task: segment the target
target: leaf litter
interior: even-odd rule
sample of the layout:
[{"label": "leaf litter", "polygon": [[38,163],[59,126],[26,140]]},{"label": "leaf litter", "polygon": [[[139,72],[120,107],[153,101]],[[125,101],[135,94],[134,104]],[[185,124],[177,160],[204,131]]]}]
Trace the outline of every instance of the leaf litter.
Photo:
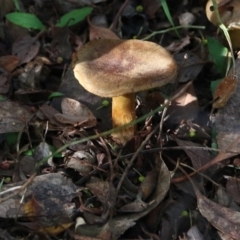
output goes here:
[{"label": "leaf litter", "polygon": [[[41,238],[44,234],[47,238],[86,239],[222,239],[227,238],[239,239],[239,166],[238,162],[239,146],[238,105],[239,59],[236,60],[236,67],[228,74],[229,51],[222,35],[217,35],[217,28],[207,21],[205,10],[205,1],[185,1],[177,3],[173,1],[102,1],[68,1],[56,0],[53,4],[47,1],[29,3],[24,1],[10,1],[0,0],[1,9],[0,42],[0,173],[1,180],[0,204],[0,215],[3,220],[0,226],[0,233],[7,238]],[[76,60],[76,54],[87,42],[99,39],[134,39],[145,39],[160,44],[171,52],[178,64],[179,75],[176,81],[164,87],[136,94],[136,114],[138,119],[142,117],[142,121],[137,122],[135,135],[123,146],[118,144],[111,136],[111,99],[102,98],[88,92],[78,84],[73,74],[73,65]],[[40,25],[45,27],[41,32],[25,19],[19,26],[5,16],[18,11],[32,14],[31,19],[38,19]],[[236,1],[225,1],[219,9],[223,8],[225,14]],[[210,88],[211,82],[219,79],[224,79],[217,88]],[[198,27],[205,25],[205,29],[195,29],[193,23]],[[169,30],[174,23],[178,30]],[[17,220],[10,226],[8,221]],[[107,100],[110,104],[102,105]]]}]

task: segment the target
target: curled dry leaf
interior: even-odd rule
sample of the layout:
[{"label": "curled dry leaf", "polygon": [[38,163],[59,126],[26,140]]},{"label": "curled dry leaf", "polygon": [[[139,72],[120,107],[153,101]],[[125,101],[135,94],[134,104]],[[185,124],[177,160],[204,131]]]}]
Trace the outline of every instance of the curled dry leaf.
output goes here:
[{"label": "curled dry leaf", "polygon": [[[215,123],[217,135],[217,142],[220,150],[229,150],[230,143],[236,145],[230,150],[237,152],[239,152],[239,146],[237,146],[234,142],[238,143],[239,142],[240,130],[240,121],[239,123],[240,115],[239,103],[240,101],[240,86],[239,82],[240,74],[240,60],[239,55],[236,61],[236,65],[235,69],[232,68],[229,74],[229,76],[237,76],[233,78],[236,82],[236,86],[233,85],[229,87],[231,88],[228,94],[232,95],[231,96],[224,107],[220,108],[217,113],[215,119]],[[235,88],[234,92],[231,89],[232,89]]]},{"label": "curled dry leaf", "polygon": [[54,116],[56,120],[57,121],[63,124],[71,124],[79,126],[86,128],[93,127],[96,125],[97,121],[94,115],[93,114],[86,106],[75,100],[70,98],[63,98],[62,101],[61,106],[63,114],[55,114]]},{"label": "curled dry leaf", "polygon": [[153,171],[148,172],[140,186],[140,190],[138,194],[141,198],[142,200],[146,200],[153,191],[156,185],[157,179],[157,171],[155,170],[151,170]]},{"label": "curled dry leaf", "polygon": [[65,166],[68,168],[71,168],[77,171],[82,175],[84,176],[88,174],[89,172],[93,170],[93,166],[96,162],[96,158],[92,155],[89,153],[85,151],[78,151],[74,153],[67,162]]},{"label": "curled dry leaf", "polygon": [[0,57],[0,68],[4,69],[7,72],[12,72],[18,65],[19,61],[18,57],[11,55],[7,55],[9,56],[4,56]]},{"label": "curled dry leaf", "polygon": [[[115,194],[115,190],[114,186],[110,183],[106,181],[101,180],[100,178],[92,177],[91,177],[90,181],[87,182],[86,186],[100,201],[103,205],[104,205],[108,204],[110,200],[109,197],[114,198]],[[113,194],[109,194],[110,191]]]},{"label": "curled dry leaf", "polygon": [[225,106],[232,95],[235,92],[238,80],[236,75],[230,74],[229,74],[221,81],[217,87],[216,92],[215,90],[213,99],[216,100],[213,104],[213,108],[221,108]]}]

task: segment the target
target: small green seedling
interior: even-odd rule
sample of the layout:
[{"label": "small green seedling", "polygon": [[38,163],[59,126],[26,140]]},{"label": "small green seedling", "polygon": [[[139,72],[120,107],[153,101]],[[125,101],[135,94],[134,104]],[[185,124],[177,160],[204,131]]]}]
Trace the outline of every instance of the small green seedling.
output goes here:
[{"label": "small green seedling", "polygon": [[93,8],[89,7],[83,7],[85,8],[77,9],[73,10],[66,14],[61,17],[59,21],[56,25],[58,27],[72,26],[82,21],[92,12]]},{"label": "small green seedling", "polygon": [[139,175],[138,180],[139,182],[143,182],[145,179],[145,177],[138,171],[134,168],[132,169]]},{"label": "small green seedling", "polygon": [[64,94],[60,92],[54,92],[49,95],[48,100],[50,100],[57,97],[61,97],[65,95]]},{"label": "small green seedling", "polygon": [[138,5],[136,8],[136,12],[142,13],[143,11],[143,6],[142,5]]},{"label": "small green seedling", "polygon": [[109,104],[110,104],[108,100],[103,100],[102,103],[102,105],[95,110],[97,110],[101,109],[101,108],[109,106]]}]

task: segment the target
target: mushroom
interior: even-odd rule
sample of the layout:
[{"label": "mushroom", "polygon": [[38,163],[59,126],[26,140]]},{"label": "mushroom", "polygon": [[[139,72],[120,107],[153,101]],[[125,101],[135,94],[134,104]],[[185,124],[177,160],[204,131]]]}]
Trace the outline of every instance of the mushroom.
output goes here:
[{"label": "mushroom", "polygon": [[[135,93],[141,91],[162,86],[175,79],[177,74],[177,66],[174,60],[167,50],[154,43],[138,40],[103,39],[88,42],[76,55],[74,64],[74,73],[75,77],[86,90],[96,95],[103,97],[112,97],[112,120],[113,128],[122,126],[130,122],[136,118],[135,111]],[[131,126],[113,133],[112,136],[118,139],[120,143],[124,144],[134,136],[135,130],[135,126]]]},{"label": "mushroom", "polygon": [[[240,1],[238,0],[217,0],[219,14],[222,22],[229,30],[229,34],[231,39],[232,45],[234,49],[239,48],[240,48]],[[213,24],[217,26],[220,24],[217,18],[212,2],[212,0],[207,1],[206,9],[206,13],[208,20],[212,22]]]}]

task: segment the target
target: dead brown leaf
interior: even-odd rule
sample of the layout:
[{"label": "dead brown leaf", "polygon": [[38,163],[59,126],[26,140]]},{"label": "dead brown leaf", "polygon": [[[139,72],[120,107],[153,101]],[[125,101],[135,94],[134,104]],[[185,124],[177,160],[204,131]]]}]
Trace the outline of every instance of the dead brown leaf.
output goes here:
[{"label": "dead brown leaf", "polygon": [[79,102],[79,101],[69,98],[63,98],[61,104],[61,106],[63,114],[57,113],[54,116],[55,120],[63,124],[70,124],[80,126],[86,128],[92,127],[96,125],[97,121],[95,117],[91,111],[84,105]]},{"label": "dead brown leaf", "polygon": [[[192,164],[195,169],[199,169],[206,164],[211,160],[211,157],[209,152],[202,149],[197,149],[194,147],[204,147],[204,146],[197,143],[192,142],[179,139],[176,138],[175,140],[179,146],[183,146],[183,149],[189,157],[191,160]],[[184,147],[193,147],[193,149],[185,148]]]},{"label": "dead brown leaf", "polygon": [[[236,60],[236,67],[231,69],[229,74],[228,81],[230,80],[231,85],[225,88],[228,89],[226,96],[224,95],[226,105],[218,110],[215,119],[215,124],[217,135],[217,142],[220,150],[229,150],[228,146],[239,138],[240,134],[240,121],[239,123],[240,115],[239,103],[240,101],[240,85],[238,79],[240,79],[240,55]],[[236,145],[232,151],[238,152],[240,147]],[[236,85],[231,83],[232,81],[237,83]],[[226,98],[230,98],[229,99],[226,104]],[[225,91],[223,86],[223,93]],[[236,76],[232,77],[229,76]]]},{"label": "dead brown leaf", "polygon": [[[179,66],[179,69],[181,69],[179,78],[179,82],[183,83],[188,81],[191,80],[195,79],[201,70],[204,64],[204,62],[195,54],[191,52],[181,52],[183,53],[176,54],[174,57]],[[186,37],[185,41],[189,41],[190,40]]]},{"label": "dead brown leaf", "polygon": [[4,56],[0,57],[0,68],[4,69],[7,72],[12,72],[18,65],[19,61],[18,57],[11,55],[7,55],[9,56]]},{"label": "dead brown leaf", "polygon": [[110,233],[110,238],[105,239],[118,239],[126,230],[135,225],[136,221],[147,214],[157,206],[162,200],[165,197],[170,185],[170,176],[169,171],[166,166],[164,162],[160,162],[160,160],[158,157],[158,167],[156,167],[158,174],[157,181],[155,189],[146,203],[149,206],[145,210],[135,213],[127,214],[111,218],[104,226],[92,225],[80,225],[76,227],[76,233],[84,236],[100,237],[102,230],[105,234]]},{"label": "dead brown leaf", "polygon": [[142,200],[146,200],[150,195],[153,191],[156,186],[157,178],[157,173],[156,169],[153,170],[149,172],[148,172],[140,186],[140,190],[138,194],[141,198]]},{"label": "dead brown leaf", "polygon": [[88,17],[88,22],[90,27],[89,32],[89,37],[90,41],[91,41],[95,39],[119,39],[119,38],[114,32],[109,29],[104,27],[98,26],[92,24],[89,18]]},{"label": "dead brown leaf", "polygon": [[237,85],[238,80],[236,76],[232,74],[229,74],[221,81],[217,87],[217,88],[214,93],[213,99],[216,100],[213,104],[213,108],[221,108],[225,106],[232,95],[235,92]]},{"label": "dead brown leaf", "polygon": [[40,42],[35,38],[28,36],[23,36],[25,37],[21,37],[14,42],[12,48],[12,54],[18,57],[19,59],[19,65],[30,62],[37,54],[39,50],[40,46]]},{"label": "dead brown leaf", "polygon": [[227,234],[227,235],[232,237],[234,239],[238,240],[240,235],[240,213],[232,210],[214,202],[210,200],[204,196],[197,190],[195,188],[196,196],[197,194],[198,206],[199,210],[204,217],[216,228],[223,233]]},{"label": "dead brown leaf", "polygon": [[[27,217],[31,220],[33,225],[29,222],[29,227],[35,230],[42,232],[51,230],[52,235],[57,233],[52,229],[48,229],[48,228],[57,226],[61,226],[63,224],[72,224],[70,218],[75,210],[75,205],[71,201],[76,195],[76,186],[68,179],[57,173],[53,173],[35,177],[28,187],[27,191],[24,194],[23,203],[21,203],[22,195],[20,194],[16,194],[10,198],[4,201],[3,197],[0,206],[0,216],[3,218],[13,218],[23,216]],[[16,184],[7,184],[3,186],[2,192],[2,196],[6,197],[19,189],[19,187],[25,183],[23,182],[19,182]],[[38,229],[33,228],[37,225]],[[65,229],[61,227],[62,231]],[[5,191],[7,192],[3,195]]]},{"label": "dead brown leaf", "polygon": [[29,108],[16,102],[13,102],[9,100],[4,100],[6,101],[0,101],[0,120],[1,118],[0,125],[0,133],[17,132],[21,132],[26,126],[26,125],[32,117],[33,115]]},{"label": "dead brown leaf", "polygon": [[7,81],[8,81],[8,78],[6,76],[2,75],[0,75],[0,94],[5,94],[9,91],[9,87],[10,87]]},{"label": "dead brown leaf", "polygon": [[155,16],[156,11],[161,7],[161,2],[157,0],[153,0],[150,2],[147,0],[142,0],[141,3],[143,7],[144,11],[150,18],[154,18]]},{"label": "dead brown leaf", "polygon": [[239,179],[235,177],[228,177],[227,180],[226,189],[227,193],[231,196],[233,200],[237,202],[239,205],[240,201],[240,179]]},{"label": "dead brown leaf", "polygon": [[67,160],[65,167],[67,168],[71,168],[78,172],[82,175],[84,176],[88,174],[89,172],[93,170],[93,167],[96,162],[96,158],[92,155],[89,153],[85,151],[77,151],[71,156],[69,160]]}]

